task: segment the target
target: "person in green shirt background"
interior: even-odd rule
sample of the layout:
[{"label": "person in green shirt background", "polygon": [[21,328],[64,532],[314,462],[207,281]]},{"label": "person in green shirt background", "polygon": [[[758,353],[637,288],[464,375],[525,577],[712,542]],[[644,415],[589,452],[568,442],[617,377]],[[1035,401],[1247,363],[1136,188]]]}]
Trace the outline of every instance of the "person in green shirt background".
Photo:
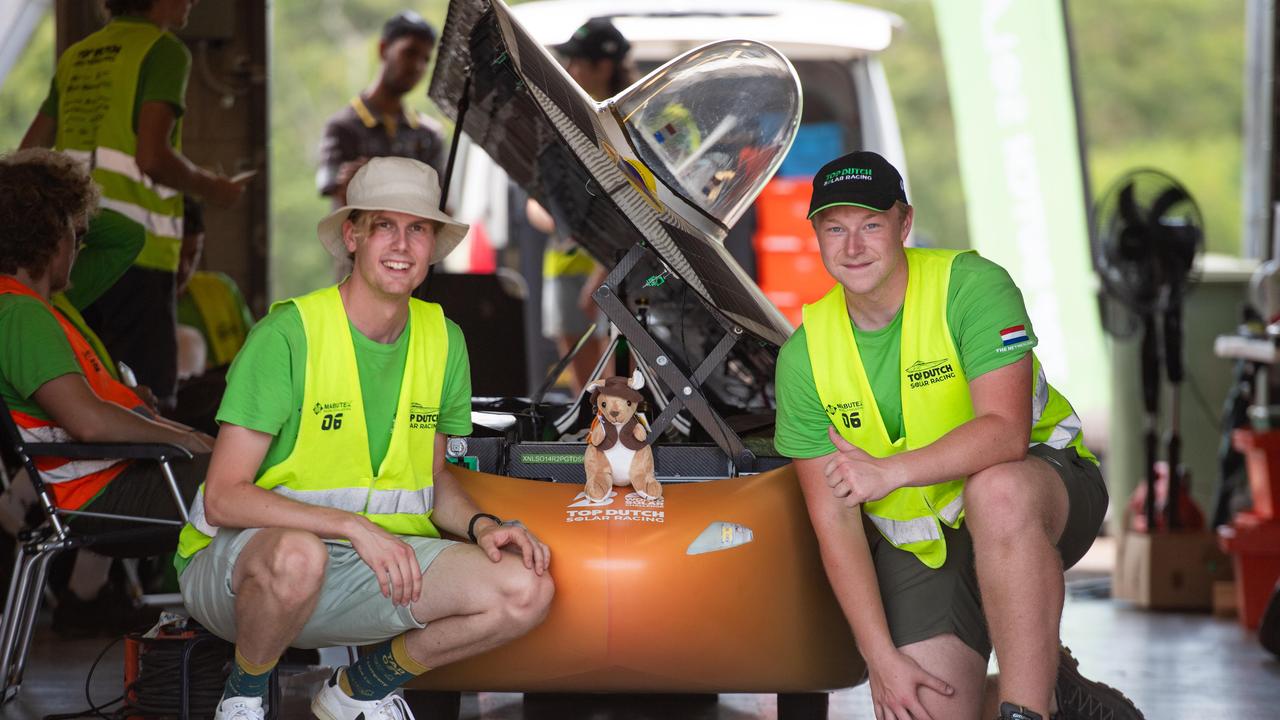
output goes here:
[{"label": "person in green shirt background", "polygon": [[181,422],[211,433],[217,433],[216,413],[226,388],[226,374],[232,361],[243,345],[255,320],[235,281],[225,273],[198,270],[205,238],[202,206],[190,197],[185,197],[183,218],[184,236],[177,276],[178,303],[177,307],[178,391],[173,417]]},{"label": "person in green shirt background", "polygon": [[[171,469],[186,503],[193,499],[206,469],[213,438],[155,414],[134,391],[117,380],[73,323],[61,316],[50,303],[51,296],[66,288],[76,258],[78,242],[96,208],[99,192],[82,166],[62,153],[32,148],[0,157],[0,339],[0,397],[26,442],[80,442],[169,443],[183,446],[196,456],[190,462],[174,461]],[[58,508],[106,514],[75,518],[75,528],[87,535],[120,528],[111,514],[177,519],[181,516],[158,465],[150,462],[109,459],[36,458],[36,464]],[[55,630],[78,633],[121,627],[121,623],[136,617],[128,606],[111,602],[100,594],[111,562],[100,555],[86,564],[87,555],[80,555],[67,592],[61,593],[54,617]],[[25,521],[25,510],[38,501],[25,472],[15,480],[0,500],[0,526],[12,533]],[[152,548],[139,548],[140,557]]]},{"label": "person in green shirt background", "polygon": [[[867,662],[877,718],[1000,718],[1008,720],[1055,718],[1141,718],[1141,713],[1118,691],[1083,678],[1058,639],[1064,591],[1063,573],[1090,547],[1106,512],[1107,494],[1096,459],[1083,443],[1080,423],[1069,403],[1050,386],[1032,350],[1037,342],[1020,292],[1004,269],[972,253],[905,248],[914,216],[899,172],[880,155],[862,150],[829,162],[815,175],[809,212],[825,267],[838,283],[824,298],[804,308],[804,322],[780,351],[776,374],[777,414],[775,446],[794,461],[830,582]],[[986,688],[985,673],[993,643],[1002,674]]]},{"label": "person in green shirt background", "polygon": [[[103,191],[103,211],[91,229],[67,294],[116,359],[129,364],[141,383],[152,388],[164,409],[172,409],[176,388],[175,281],[181,234],[182,194],[190,192],[226,208],[243,193],[244,183],[197,167],[181,153],[181,125],[191,58],[188,49],[169,31],[184,27],[195,0],[105,0],[111,19],[106,26],[68,48],[61,56],[48,95],[23,138],[21,147],[49,147],[64,151],[84,162]],[[128,257],[133,265],[113,283],[106,269],[116,266],[116,256]]]}]

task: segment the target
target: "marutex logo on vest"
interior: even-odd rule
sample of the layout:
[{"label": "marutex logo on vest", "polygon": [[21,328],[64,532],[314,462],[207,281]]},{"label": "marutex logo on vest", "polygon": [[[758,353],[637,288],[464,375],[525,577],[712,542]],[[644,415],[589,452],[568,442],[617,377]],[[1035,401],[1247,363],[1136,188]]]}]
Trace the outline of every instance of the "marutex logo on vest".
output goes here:
[{"label": "marutex logo on vest", "polygon": [[946,359],[931,362],[917,361],[904,371],[911,390],[954,378],[956,374],[953,365]]},{"label": "marutex logo on vest", "polygon": [[325,431],[335,431],[341,429],[345,412],[352,410],[352,403],[348,401],[326,402],[316,402],[312,408],[313,414],[320,416],[320,430]]},{"label": "marutex logo on vest", "polygon": [[845,428],[856,429],[861,427],[860,411],[863,405],[862,401],[856,401],[838,402],[826,404],[825,409],[832,422],[842,424]]},{"label": "marutex logo on vest", "polygon": [[326,403],[316,402],[312,408],[313,414],[318,415],[325,412],[346,411],[352,409],[352,403],[349,401],[342,401],[338,402],[332,402]]}]

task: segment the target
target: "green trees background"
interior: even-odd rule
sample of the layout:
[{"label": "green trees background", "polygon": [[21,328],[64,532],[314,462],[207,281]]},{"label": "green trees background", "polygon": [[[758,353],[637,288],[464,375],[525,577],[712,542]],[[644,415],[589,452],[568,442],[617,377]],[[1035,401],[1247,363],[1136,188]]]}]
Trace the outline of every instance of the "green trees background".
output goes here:
[{"label": "green trees background", "polygon": [[[1096,195],[1127,169],[1142,165],[1159,167],[1179,178],[1198,200],[1206,219],[1209,250],[1236,254],[1240,249],[1245,0],[1068,0],[1067,5],[1076,51],[1091,180]],[[314,238],[315,223],[328,209],[328,202],[315,194],[314,175],[319,138],[325,118],[371,81],[377,66],[377,34],[383,20],[408,5],[441,27],[447,7],[447,0],[273,0],[272,117],[272,294],[276,299],[306,291],[330,279],[327,257]],[[930,0],[860,0],[900,15],[906,22],[883,58],[903,132],[917,208],[917,229],[938,244],[964,247],[968,240],[945,77]],[[22,60],[0,87],[0,149],[14,148],[47,90],[54,63],[52,19],[42,24]],[[412,97],[412,104],[433,113],[423,85]]]}]

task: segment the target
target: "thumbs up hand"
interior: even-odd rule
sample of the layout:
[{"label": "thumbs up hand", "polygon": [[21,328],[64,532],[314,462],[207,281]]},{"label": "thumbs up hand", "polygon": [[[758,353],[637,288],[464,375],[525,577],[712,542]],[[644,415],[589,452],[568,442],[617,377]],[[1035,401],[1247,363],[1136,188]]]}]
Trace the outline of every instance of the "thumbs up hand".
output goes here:
[{"label": "thumbs up hand", "polygon": [[847,507],[857,507],[863,503],[879,500],[905,483],[895,477],[892,465],[884,459],[875,458],[849,442],[837,432],[834,426],[828,426],[828,434],[836,449],[824,468],[825,476],[834,496],[843,500]]}]

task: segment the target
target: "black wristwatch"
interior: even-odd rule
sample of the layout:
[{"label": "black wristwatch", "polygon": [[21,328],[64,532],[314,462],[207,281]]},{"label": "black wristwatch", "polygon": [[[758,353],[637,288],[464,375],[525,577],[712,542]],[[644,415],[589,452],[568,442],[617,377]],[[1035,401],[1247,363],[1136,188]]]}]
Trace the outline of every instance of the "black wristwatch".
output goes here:
[{"label": "black wristwatch", "polygon": [[501,525],[503,521],[495,515],[478,511],[469,521],[467,531],[467,535],[472,543],[477,543],[477,539],[474,531],[474,527],[477,520],[483,518],[487,518],[493,520],[497,525]]}]

